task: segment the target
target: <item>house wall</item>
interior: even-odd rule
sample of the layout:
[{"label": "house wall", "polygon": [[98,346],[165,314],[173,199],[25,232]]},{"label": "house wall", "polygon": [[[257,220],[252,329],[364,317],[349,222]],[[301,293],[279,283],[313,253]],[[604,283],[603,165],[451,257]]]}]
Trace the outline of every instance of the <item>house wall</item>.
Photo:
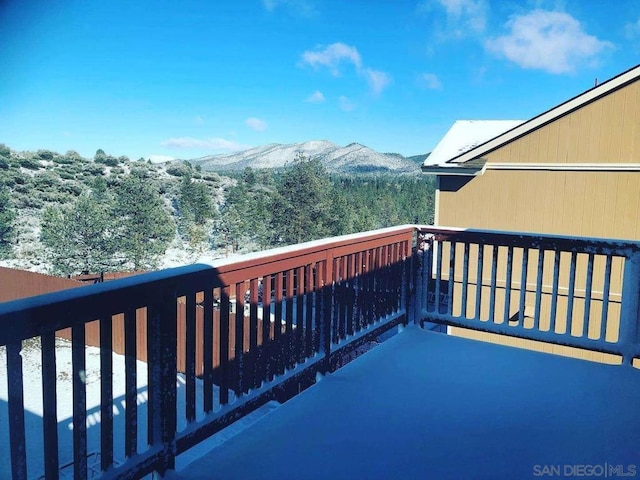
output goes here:
[{"label": "house wall", "polygon": [[[635,81],[483,156],[488,161],[483,175],[467,178],[440,176],[437,198],[437,224],[445,226],[581,236],[640,240],[640,81]],[[490,335],[454,329],[454,333],[468,337],[497,340],[502,343],[555,352],[600,361],[607,361],[608,357],[592,352],[588,353],[521,340],[495,338]],[[621,292],[622,265],[620,261],[612,270],[612,292]],[[548,314],[548,300],[543,297],[542,322]],[[594,276],[601,275],[605,263],[596,262]],[[545,279],[554,267],[545,259]],[[513,279],[521,278],[517,261],[514,266]],[[577,278],[583,278],[586,268],[578,265]],[[601,310],[597,305],[590,316],[595,318]],[[519,295],[520,285],[516,285],[512,295]],[[454,305],[454,313],[461,311],[461,305]],[[580,327],[590,331],[594,326],[587,325]]]}]

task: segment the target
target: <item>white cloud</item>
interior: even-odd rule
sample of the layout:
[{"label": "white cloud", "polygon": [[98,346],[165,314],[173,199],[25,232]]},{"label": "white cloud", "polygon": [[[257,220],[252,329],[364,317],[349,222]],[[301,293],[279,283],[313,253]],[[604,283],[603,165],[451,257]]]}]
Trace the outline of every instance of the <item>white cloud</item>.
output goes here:
[{"label": "white cloud", "polygon": [[339,42],[330,45],[324,48],[320,48],[313,51],[305,51],[302,55],[302,63],[310,65],[314,68],[323,67],[327,67],[335,77],[340,74],[338,67],[343,61],[353,64],[357,70],[361,68],[362,63],[360,55],[356,48]]},{"label": "white cloud", "polygon": [[217,137],[205,139],[199,139],[191,137],[173,137],[161,142],[162,146],[170,148],[182,149],[197,148],[212,150],[238,151],[250,148],[250,146],[237,143],[237,142]]},{"label": "white cloud", "polygon": [[480,33],[484,31],[486,27],[486,16],[488,7],[484,0],[437,0],[445,8],[448,18],[471,29],[472,31]]},{"label": "white cloud", "polygon": [[316,9],[315,2],[311,0],[262,0],[262,4],[266,10],[271,12],[275,10],[279,7],[286,7],[293,12],[305,16],[310,16],[316,14]]},{"label": "white cloud", "polygon": [[162,163],[171,161],[175,160],[175,158],[171,156],[165,155],[149,155],[149,160],[153,163]]},{"label": "white cloud", "polygon": [[263,120],[258,118],[252,117],[245,120],[245,125],[255,131],[265,131],[268,127],[266,122]]},{"label": "white cloud", "polygon": [[489,9],[487,0],[425,0],[418,5],[418,10],[427,13],[433,10],[443,9],[446,16],[446,27],[439,26],[441,37],[446,38],[452,37],[457,38],[465,37],[471,34],[478,34],[482,33],[486,30],[487,16]]},{"label": "white cloud", "polygon": [[391,82],[391,77],[387,73],[367,68],[363,71],[369,85],[374,95],[379,95]]},{"label": "white cloud", "polygon": [[640,19],[636,21],[625,24],[624,31],[626,37],[629,39],[634,39],[640,36]]},{"label": "white cloud", "polygon": [[421,85],[428,89],[438,90],[442,89],[442,84],[438,76],[432,73],[424,73],[420,75],[419,80]]},{"label": "white cloud", "polygon": [[338,99],[340,109],[346,112],[349,112],[354,110],[356,106],[346,96],[340,96]]},{"label": "white cloud", "polygon": [[307,97],[305,101],[309,103],[322,103],[326,100],[324,96],[320,91],[316,90],[315,92],[308,97]]},{"label": "white cloud", "polygon": [[338,42],[325,47],[320,46],[315,50],[311,50],[305,51],[302,55],[302,64],[317,68],[325,67],[336,77],[340,75],[340,65],[345,63],[353,65],[358,75],[365,78],[375,96],[379,94],[391,83],[391,76],[385,72],[364,67],[361,56],[356,48],[342,43]]},{"label": "white cloud", "polygon": [[601,52],[613,46],[610,42],[601,40],[584,32],[580,22],[567,13],[542,10],[535,10],[527,14],[514,16],[506,24],[509,34],[489,40],[485,43],[487,50],[497,55],[502,56],[526,69],[538,69],[555,74],[567,73],[575,70],[577,66],[584,62],[593,63]]}]

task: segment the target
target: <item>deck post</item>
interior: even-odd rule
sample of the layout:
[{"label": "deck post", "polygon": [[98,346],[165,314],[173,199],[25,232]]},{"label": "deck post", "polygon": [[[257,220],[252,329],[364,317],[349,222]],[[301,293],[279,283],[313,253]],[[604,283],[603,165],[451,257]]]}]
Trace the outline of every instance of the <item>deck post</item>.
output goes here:
[{"label": "deck post", "polygon": [[157,470],[162,477],[168,469],[175,469],[176,444],[175,437],[177,422],[176,400],[177,396],[176,378],[177,374],[177,312],[176,297],[174,293],[168,289],[159,294],[160,300],[149,308],[148,320],[149,394],[148,412],[149,416],[149,443],[153,446],[161,446],[163,453],[163,459]]},{"label": "deck post", "polygon": [[640,252],[635,252],[626,258],[624,268],[622,292],[622,301],[620,315],[620,336],[619,340],[623,356],[623,365],[632,365],[633,358],[640,353],[639,323],[640,321]]}]

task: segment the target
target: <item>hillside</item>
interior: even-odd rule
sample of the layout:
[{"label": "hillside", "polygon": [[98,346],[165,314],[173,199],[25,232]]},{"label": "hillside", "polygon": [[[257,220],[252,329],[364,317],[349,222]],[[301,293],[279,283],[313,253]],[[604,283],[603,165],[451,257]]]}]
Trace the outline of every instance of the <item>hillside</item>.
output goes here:
[{"label": "hillside", "polygon": [[[293,160],[303,151],[312,162],[320,164],[320,170],[312,172],[320,178],[292,180],[294,184],[322,186],[317,193],[323,197],[325,224],[316,236],[309,227],[304,234],[319,238],[410,222],[417,217],[427,222],[432,220],[434,182],[417,173],[423,156],[407,158],[397,154],[381,154],[356,143],[342,148],[321,140],[292,145],[273,145],[252,149],[252,154],[217,156],[216,165],[203,159],[195,161],[174,161],[156,164],[144,159],[133,161],[125,157],[112,157],[100,149],[93,158],[84,158],[72,150],[62,154],[53,151],[19,152],[0,144],[0,265],[45,273],[86,271],[82,259],[89,259],[89,255],[71,256],[65,246],[58,248],[66,262],[64,270],[52,268],[52,248],[65,242],[52,239],[50,232],[68,232],[85,246],[93,239],[112,236],[123,227],[123,218],[115,213],[115,205],[122,196],[123,185],[132,177],[138,177],[153,190],[161,209],[168,215],[166,225],[171,225],[168,236],[173,238],[153,266],[164,268],[202,261],[208,261],[233,253],[241,253],[278,245],[284,241],[282,233],[295,214],[306,216],[297,199],[293,211],[282,226],[283,199],[293,190],[286,186],[287,177],[303,165]],[[111,246],[118,245],[118,252],[106,270],[126,270],[122,240],[112,240]],[[79,206],[81,200],[91,196],[99,202],[92,210]],[[104,220],[96,210],[110,216],[111,227],[101,231],[100,223]],[[84,221],[83,230],[75,226],[75,218]],[[54,229],[41,228],[57,218]],[[13,225],[12,232],[5,236],[3,227]],[[141,203],[134,212],[144,210],[149,203]],[[141,198],[141,190],[134,190],[132,197]],[[303,195],[312,198],[309,190],[303,190]],[[207,170],[214,168],[225,175]],[[317,209],[322,205],[314,203],[313,208]],[[253,173],[244,170],[251,166]]]},{"label": "hillside", "polygon": [[[175,212],[175,202],[181,178],[190,167],[180,162],[153,164],[144,160],[132,161],[125,157],[116,158],[105,154],[92,159],[84,158],[72,151],[62,154],[46,150],[34,152],[16,152],[0,144],[0,185],[8,190],[12,207],[16,214],[12,253],[0,259],[0,265],[34,271],[46,272],[50,270],[39,239],[42,214],[47,207],[63,207],[72,205],[81,194],[89,191],[94,181],[99,177],[105,181],[107,188],[111,188],[135,170],[148,177],[157,187],[168,211]],[[224,189],[232,180],[214,173],[192,171],[194,181],[205,184],[216,204],[222,201]],[[185,245],[177,236],[161,265],[170,266],[187,263],[194,260],[186,253]]]},{"label": "hillside", "polygon": [[366,146],[356,143],[341,147],[324,140],[315,140],[300,143],[288,144],[271,144],[229,154],[220,154],[189,160],[192,164],[201,166],[204,171],[238,171],[248,167],[256,169],[276,169],[285,167],[293,162],[297,155],[301,154],[310,159],[319,159],[323,164],[329,173],[340,174],[416,174],[420,173],[420,163],[415,161],[420,156],[407,158],[401,155],[392,153],[379,153]]}]

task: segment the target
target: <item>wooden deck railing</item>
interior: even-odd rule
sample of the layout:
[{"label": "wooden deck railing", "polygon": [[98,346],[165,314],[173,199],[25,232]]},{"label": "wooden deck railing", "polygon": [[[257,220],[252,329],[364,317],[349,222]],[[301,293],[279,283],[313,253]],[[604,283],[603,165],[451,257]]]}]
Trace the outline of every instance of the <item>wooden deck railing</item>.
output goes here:
[{"label": "wooden deck railing", "polygon": [[[87,329],[98,324],[100,350],[99,455],[102,478],[140,478],[154,471],[162,473],[175,467],[175,457],[270,399],[290,395],[312,383],[316,373],[330,371],[346,353],[400,323],[419,322],[490,332],[619,355],[626,366],[639,356],[640,243],[411,226],[403,226],[283,248],[208,265],[182,267],[51,294],[0,304],[0,348],[5,348],[12,478],[26,480],[42,474],[48,479],[60,478],[60,420],[58,416],[56,333],[71,328],[73,395],[72,435],[74,479],[85,479],[88,474],[87,392],[85,343]],[[32,468],[25,430],[23,344],[34,338],[41,351],[43,464]],[[148,370],[146,410],[139,410],[138,369],[135,362],[143,345]],[[124,343],[125,371],[114,370],[112,351],[115,338]],[[113,429],[115,403],[124,406],[124,430]],[[125,378],[125,398],[114,399],[113,377]],[[124,458],[115,460],[114,447],[123,444]],[[179,403],[176,381],[179,370],[182,390]],[[138,431],[146,423],[146,432]]]},{"label": "wooden deck railing", "polygon": [[[329,371],[344,353],[408,319],[407,290],[411,278],[410,260],[415,228],[405,226],[303,244],[208,265],[195,265],[146,274],[76,289],[0,304],[0,348],[6,348],[8,387],[8,410],[12,478],[25,480],[39,476],[43,468],[46,479],[58,479],[60,467],[56,365],[56,332],[70,328],[72,333],[73,423],[73,457],[74,479],[87,479],[88,466],[85,344],[87,325],[98,322],[100,335],[100,434],[99,447],[102,478],[136,478],[173,468],[176,456],[277,395],[298,390],[311,382],[317,372]],[[31,471],[25,431],[24,375],[21,351],[25,340],[34,338],[40,344],[43,400],[42,439],[44,465]],[[148,375],[146,423],[139,420],[136,358],[141,339],[146,348]],[[115,438],[113,380],[114,376],[124,376],[124,438]],[[124,332],[125,371],[114,371],[112,355],[114,328]],[[176,379],[179,365],[184,372],[184,407],[178,407]],[[124,459],[114,463],[114,444],[124,444]],[[139,436],[146,433],[146,448],[139,449]],[[185,420],[186,428],[178,431],[178,418]],[[147,424],[147,432],[138,432],[138,424]]]},{"label": "wooden deck railing", "polygon": [[423,321],[561,345],[620,356],[624,365],[630,365],[640,354],[639,322],[640,314],[640,243],[636,242],[499,232],[420,227],[419,232],[419,248],[416,255],[419,260],[417,314]]}]

